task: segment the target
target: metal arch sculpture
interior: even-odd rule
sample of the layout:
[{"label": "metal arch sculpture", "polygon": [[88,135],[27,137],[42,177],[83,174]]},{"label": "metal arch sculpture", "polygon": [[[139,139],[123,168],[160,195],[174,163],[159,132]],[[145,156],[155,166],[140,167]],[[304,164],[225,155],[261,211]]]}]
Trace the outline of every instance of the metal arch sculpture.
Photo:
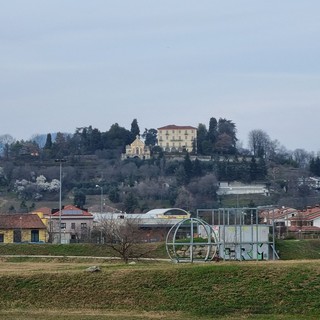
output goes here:
[{"label": "metal arch sculpture", "polygon": [[[198,218],[187,218],[177,223],[169,229],[166,239],[166,248],[169,258],[174,262],[204,262],[211,261],[216,257],[217,251],[217,237],[212,227],[204,221]],[[202,237],[199,237],[200,233]]]}]

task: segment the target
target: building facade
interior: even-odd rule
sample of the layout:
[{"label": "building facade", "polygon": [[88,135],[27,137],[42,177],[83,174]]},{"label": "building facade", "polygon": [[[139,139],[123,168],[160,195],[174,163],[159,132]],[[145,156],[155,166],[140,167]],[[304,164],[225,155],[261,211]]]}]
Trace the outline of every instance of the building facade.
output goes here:
[{"label": "building facade", "polygon": [[126,150],[124,154],[122,154],[122,160],[131,158],[150,159],[151,155],[150,154],[150,148],[147,146],[145,144],[140,138],[138,135],[135,140],[129,145],[126,146]]},{"label": "building facade", "polygon": [[[69,243],[86,242],[90,238],[90,234],[92,230],[93,224],[93,215],[85,209],[81,209],[75,206],[71,205],[67,205],[62,208],[61,213],[58,209],[49,210],[45,210],[49,208],[42,208],[35,211],[36,214],[42,213],[47,221],[47,226],[50,240],[49,241],[53,243],[59,243],[61,238],[61,243],[67,244]],[[60,220],[61,222],[60,228],[59,225]]]},{"label": "building facade", "polygon": [[196,153],[197,148],[196,144],[197,138],[197,128],[190,126],[185,126],[170,125],[158,128],[158,145],[166,152],[182,152],[186,151],[190,153]]}]

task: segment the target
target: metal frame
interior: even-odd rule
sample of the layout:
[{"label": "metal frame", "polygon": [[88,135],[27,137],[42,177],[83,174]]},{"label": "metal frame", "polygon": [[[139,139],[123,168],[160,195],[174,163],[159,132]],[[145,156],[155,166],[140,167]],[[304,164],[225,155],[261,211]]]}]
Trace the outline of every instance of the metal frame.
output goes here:
[{"label": "metal frame", "polygon": [[[225,251],[222,258],[225,260],[243,260],[242,252],[243,248],[243,245],[251,245],[255,259],[251,260],[259,260],[259,245],[268,244],[268,259],[271,259],[270,248],[272,251],[272,259],[275,260],[277,255],[275,247],[275,233],[274,212],[274,208],[266,207],[258,207],[254,208],[248,207],[242,208],[230,208],[208,209],[197,209],[197,219],[203,219],[213,227],[211,228],[218,227],[219,232],[217,241],[219,252],[221,248],[225,250],[226,248],[230,247],[234,248],[235,254],[234,259],[226,259]],[[272,218],[267,220],[272,222],[272,224],[259,224],[259,212],[263,210],[267,210],[272,212]],[[261,226],[269,226],[269,233],[272,237],[272,241],[268,238],[267,242],[259,238],[259,227],[261,230]],[[230,229],[230,227],[234,227],[234,236],[233,241],[226,239],[227,228]],[[244,240],[244,228],[249,229],[250,233],[250,241]],[[247,233],[245,238],[248,238]]]},{"label": "metal frame", "polygon": [[[167,234],[166,241],[166,250],[168,255],[172,261],[177,262],[204,262],[213,260],[216,256],[217,246],[217,238],[215,233],[211,226],[204,221],[198,218],[188,218],[179,222],[172,226]],[[203,227],[205,231],[207,242],[196,242],[194,241],[197,236],[195,232],[199,233],[199,226]],[[189,256],[181,257],[177,251],[177,246],[185,246],[188,248],[185,252],[189,251]],[[181,229],[184,233],[189,232],[189,236],[188,241],[184,239],[186,241],[178,241],[178,233]],[[198,247],[205,248],[205,256],[200,258],[195,258],[194,255]]]}]

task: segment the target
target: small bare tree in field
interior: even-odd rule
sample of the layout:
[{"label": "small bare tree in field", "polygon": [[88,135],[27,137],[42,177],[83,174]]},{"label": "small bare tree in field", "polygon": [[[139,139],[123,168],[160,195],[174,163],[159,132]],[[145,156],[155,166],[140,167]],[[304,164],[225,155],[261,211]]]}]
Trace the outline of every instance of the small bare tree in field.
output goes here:
[{"label": "small bare tree in field", "polygon": [[144,256],[149,252],[150,252],[150,248],[146,248],[140,244],[145,241],[144,233],[139,227],[139,219],[133,218],[126,218],[122,219],[116,218],[111,219],[104,219],[101,221],[100,228],[102,236],[106,245],[110,248],[117,254],[118,254],[125,263],[128,263],[129,259],[136,259],[140,258]]}]

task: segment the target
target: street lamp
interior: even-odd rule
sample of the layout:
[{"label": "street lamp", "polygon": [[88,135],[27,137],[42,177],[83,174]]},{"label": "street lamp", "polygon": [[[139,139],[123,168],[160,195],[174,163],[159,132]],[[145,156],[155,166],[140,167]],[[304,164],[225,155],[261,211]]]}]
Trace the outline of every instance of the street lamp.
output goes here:
[{"label": "street lamp", "polygon": [[102,215],[103,209],[103,187],[99,185],[96,185],[96,188],[100,188],[101,192],[100,201],[100,212]]},{"label": "street lamp", "polygon": [[60,171],[59,179],[60,183],[59,198],[59,242],[61,245],[61,239],[62,241],[61,234],[61,220],[62,202],[62,163],[67,161],[64,159],[55,159],[55,162],[59,163]]}]

